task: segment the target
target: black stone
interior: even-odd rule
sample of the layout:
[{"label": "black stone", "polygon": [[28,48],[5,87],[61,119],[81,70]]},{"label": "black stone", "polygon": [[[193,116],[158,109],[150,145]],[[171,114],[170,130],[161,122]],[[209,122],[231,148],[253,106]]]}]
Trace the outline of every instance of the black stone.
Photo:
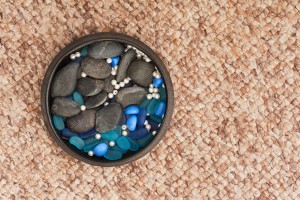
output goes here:
[{"label": "black stone", "polygon": [[85,96],[93,96],[97,94],[103,89],[104,85],[104,81],[102,80],[95,79],[87,77],[86,77],[78,80],[77,87],[77,91],[81,94]]},{"label": "black stone", "polygon": [[53,114],[65,117],[69,117],[79,114],[81,110],[79,105],[75,102],[72,100],[68,98],[62,97],[57,97],[53,100],[51,108],[52,115]]},{"label": "black stone", "polygon": [[94,58],[99,59],[109,58],[121,55],[124,51],[124,47],[122,44],[109,41],[101,41],[103,42],[98,42],[94,43],[89,47],[88,52],[89,56]]},{"label": "black stone", "polygon": [[114,89],[114,87],[111,83],[111,81],[115,78],[113,77],[115,76],[111,75],[105,79],[104,82],[104,86],[103,91],[104,89],[107,93],[111,93]]},{"label": "black stone", "polygon": [[107,99],[107,92],[103,91],[101,91],[101,92],[94,96],[92,96],[88,97],[86,101],[85,100],[85,104],[86,108],[94,108],[99,106],[103,104]]},{"label": "black stone", "polygon": [[111,130],[116,128],[119,122],[122,117],[122,109],[120,104],[116,103],[112,103],[99,110],[96,114],[96,130],[101,133]]},{"label": "black stone", "polygon": [[128,105],[135,104],[139,104],[146,96],[147,92],[144,88],[137,86],[132,86],[134,87],[129,87],[121,89],[117,94],[115,99],[116,101],[116,102],[120,103],[123,107],[127,107]]},{"label": "black stone", "polygon": [[150,62],[148,63],[142,60],[135,60],[137,61],[133,61],[128,68],[127,72],[127,76],[129,77],[137,84],[144,87],[148,87],[152,82],[153,78],[153,75],[152,74],[155,69],[155,68],[154,64]]},{"label": "black stone", "polygon": [[83,59],[81,63],[82,71],[86,73],[89,76],[93,78],[102,79],[106,78],[110,75],[111,71],[111,68],[108,63],[104,60],[97,59],[88,57],[87,57]]},{"label": "black stone", "polygon": [[95,127],[95,123],[96,111],[94,110],[87,110],[83,111],[79,114],[75,116],[71,117],[66,120],[66,126],[72,131],[76,133],[86,132]]},{"label": "black stone", "polygon": [[54,97],[63,96],[67,96],[72,94],[76,87],[77,79],[77,73],[79,65],[80,64],[76,62],[72,62],[64,67],[60,70],[58,71],[54,77],[51,89],[51,96]]},{"label": "black stone", "polygon": [[126,77],[126,73],[127,69],[130,64],[136,57],[136,51],[132,49],[129,50],[122,56],[121,61],[119,65],[116,77],[117,82],[119,82],[125,79]]}]

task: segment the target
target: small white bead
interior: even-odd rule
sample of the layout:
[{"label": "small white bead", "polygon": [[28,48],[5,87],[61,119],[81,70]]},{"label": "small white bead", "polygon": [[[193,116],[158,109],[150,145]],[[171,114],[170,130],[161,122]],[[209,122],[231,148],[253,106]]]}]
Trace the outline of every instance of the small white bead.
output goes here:
[{"label": "small white bead", "polygon": [[93,151],[89,151],[88,154],[89,156],[93,156],[94,155]]},{"label": "small white bead", "polygon": [[113,96],[113,93],[109,93],[108,95],[108,99],[109,97],[110,99],[113,98],[114,94]]},{"label": "small white bead", "polygon": [[116,90],[120,89],[120,85],[119,84],[116,84],[114,85],[115,89],[118,89]]},{"label": "small white bead", "polygon": [[125,85],[125,83],[123,82],[121,82],[119,83],[120,87],[124,87]]},{"label": "small white bead", "polygon": [[74,60],[76,59],[76,55],[75,54],[71,54],[70,57],[73,61]]},{"label": "small white bead", "polygon": [[101,136],[98,132],[95,136],[95,138],[99,140],[101,137]]},{"label": "small white bead", "polygon": [[117,95],[118,91],[117,90],[113,90],[113,95]]},{"label": "small white bead", "polygon": [[115,146],[115,142],[114,141],[110,141],[109,144],[109,146]]},{"label": "small white bead", "polygon": [[115,76],[117,73],[117,71],[113,70],[111,71],[111,75]]},{"label": "small white bead", "polygon": [[148,124],[146,124],[145,127],[149,132],[151,128],[152,127]]},{"label": "small white bead", "polygon": [[118,65],[115,65],[112,69],[117,71],[118,67]]},{"label": "small white bead", "polygon": [[132,79],[129,77],[126,78],[130,81]]},{"label": "small white bead", "polygon": [[143,56],[141,54],[137,54],[137,58],[139,59]]},{"label": "small white bead", "polygon": [[152,84],[150,84],[149,87],[152,88],[155,86]]},{"label": "small white bead", "polygon": [[82,72],[81,75],[82,77],[86,77],[88,75],[84,72]]},{"label": "small white bead", "polygon": [[147,125],[148,123],[147,119],[146,121],[145,119],[144,125]]},{"label": "small white bead", "polygon": [[132,47],[132,49],[137,50],[137,48],[136,47]]},{"label": "small white bead", "polygon": [[111,58],[107,58],[106,62],[110,64],[112,61],[112,59]]},{"label": "small white bead", "polygon": [[121,128],[123,129],[121,130],[126,130],[127,128],[128,127],[124,124],[124,126],[123,124]]},{"label": "small white bead", "polygon": [[157,126],[160,127],[162,125],[160,124]]},{"label": "small white bead", "polygon": [[117,83],[117,81],[116,80],[112,80],[111,83],[112,85],[116,85]]},{"label": "small white bead", "polygon": [[163,83],[162,87],[165,88],[165,85]]},{"label": "small white bead", "polygon": [[149,57],[148,59],[146,56],[145,60],[146,62],[150,62],[151,61]]},{"label": "small white bead", "polygon": [[125,129],[123,132],[122,130],[122,135],[125,136],[129,135],[128,134],[128,133]]},{"label": "small white bead", "polygon": [[156,135],[157,131],[153,131],[152,134],[153,136]]},{"label": "small white bead", "polygon": [[106,106],[110,103],[106,102],[105,101],[104,106]]},{"label": "small white bead", "polygon": [[125,78],[124,81],[125,84],[127,84],[131,81],[127,78]]},{"label": "small white bead", "polygon": [[159,92],[158,91],[158,88],[154,88],[153,91],[155,93]]},{"label": "small white bead", "polygon": [[155,98],[156,97],[156,93],[152,93],[152,98]]},{"label": "small white bead", "polygon": [[147,94],[147,99],[152,99],[152,94]]},{"label": "small white bead", "polygon": [[153,98],[159,99],[160,97],[161,96],[157,93],[155,93],[155,97]]},{"label": "small white bead", "polygon": [[157,74],[157,71],[155,71],[152,73],[152,74],[154,78]]},{"label": "small white bead", "polygon": [[86,106],[85,105],[81,105],[80,108],[83,112],[84,111],[86,110]]},{"label": "small white bead", "polygon": [[132,48],[132,46],[131,45],[127,45],[127,48]]},{"label": "small white bead", "polygon": [[154,92],[154,88],[150,87],[149,90],[150,93],[153,93]]},{"label": "small white bead", "polygon": [[151,114],[148,113],[145,115],[149,116]]},{"label": "small white bead", "polygon": [[161,77],[160,73],[159,75],[158,73],[155,77],[156,79],[157,77],[157,79]]},{"label": "small white bead", "polygon": [[75,55],[76,57],[80,57],[81,56],[80,52],[76,52]]}]

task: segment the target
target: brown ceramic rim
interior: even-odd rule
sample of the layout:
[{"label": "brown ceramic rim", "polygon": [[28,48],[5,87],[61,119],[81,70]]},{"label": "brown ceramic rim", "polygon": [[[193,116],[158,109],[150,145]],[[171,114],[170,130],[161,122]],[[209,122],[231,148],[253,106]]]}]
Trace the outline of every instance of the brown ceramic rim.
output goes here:
[{"label": "brown ceramic rim", "polygon": [[[171,79],[168,71],[162,61],[156,53],[144,43],[132,37],[122,34],[113,32],[108,32],[104,33],[98,33],[82,37],[75,40],[60,51],[55,57],[49,66],[44,77],[41,89],[41,107],[44,120],[49,133],[64,151],[81,161],[94,165],[106,167],[117,166],[130,163],[142,157],[151,151],[161,140],[165,134],[169,126],[172,116],[174,108],[174,93]],[[65,141],[55,129],[52,122],[49,104],[51,99],[50,94],[50,88],[53,77],[56,72],[60,67],[62,60],[66,60],[69,55],[79,50],[85,46],[98,41],[106,41],[106,40],[119,42],[134,46],[146,54],[156,65],[163,78],[167,96],[167,106],[166,113],[159,131],[148,145],[135,153],[120,160],[112,161],[88,156],[87,153],[84,154],[77,150]]]}]

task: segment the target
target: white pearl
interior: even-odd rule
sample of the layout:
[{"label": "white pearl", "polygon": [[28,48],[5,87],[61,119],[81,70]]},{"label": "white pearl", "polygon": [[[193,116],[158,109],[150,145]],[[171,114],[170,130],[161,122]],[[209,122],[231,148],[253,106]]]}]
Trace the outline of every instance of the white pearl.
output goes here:
[{"label": "white pearl", "polygon": [[98,132],[95,136],[95,138],[99,140],[101,137],[101,136]]},{"label": "white pearl", "polygon": [[127,84],[131,81],[127,78],[125,78],[124,81],[125,84]]},{"label": "white pearl", "polygon": [[127,128],[128,127],[124,124],[124,126],[123,124],[121,128],[123,129],[121,130],[126,130]]},{"label": "white pearl", "polygon": [[122,135],[125,136],[129,135],[128,134],[128,133],[125,129],[123,132],[122,130]]},{"label": "white pearl", "polygon": [[112,59],[111,58],[107,58],[106,62],[110,64],[112,61]]},{"label": "white pearl", "polygon": [[137,58],[139,59],[143,56],[141,54],[137,54]]},{"label": "white pearl", "polygon": [[104,106],[106,106],[110,103],[106,102],[105,101]]},{"label": "white pearl", "polygon": [[132,46],[131,45],[127,45],[127,48],[132,48]]},{"label": "white pearl", "polygon": [[152,74],[154,78],[157,74],[157,71],[155,71],[152,73]]},{"label": "white pearl", "polygon": [[116,80],[112,80],[111,83],[112,85],[116,85],[117,83],[117,81]]},{"label": "white pearl", "polygon": [[156,79],[157,77],[157,79],[161,77],[160,73],[159,75],[158,73],[155,77]]},{"label": "white pearl", "polygon": [[160,124],[157,126],[160,127],[162,125]]},{"label": "white pearl", "polygon": [[123,82],[121,82],[119,83],[120,87],[124,87],[125,85],[125,83]]},{"label": "white pearl", "polygon": [[86,106],[85,105],[81,105],[80,108],[83,112],[84,111],[86,110]]},{"label": "white pearl", "polygon": [[150,84],[149,87],[153,88],[155,86],[152,84]]},{"label": "white pearl", "polygon": [[137,50],[137,48],[136,47],[132,47],[132,49]]},{"label": "white pearl", "polygon": [[149,116],[151,114],[148,113],[145,115]]},{"label": "white pearl", "polygon": [[81,75],[82,77],[86,77],[88,75],[84,72],[82,72]]},{"label": "white pearl", "polygon": [[71,54],[70,57],[72,60],[76,59],[76,55],[75,54]]},{"label": "white pearl", "polygon": [[81,56],[80,52],[76,52],[75,55],[76,57],[80,57]]},{"label": "white pearl", "polygon": [[115,89],[118,89],[116,90],[120,89],[120,85],[119,84],[116,84],[114,85]]},{"label": "white pearl", "polygon": [[144,125],[147,125],[148,123],[147,119],[146,121],[145,119]]},{"label": "white pearl", "polygon": [[147,94],[147,99],[152,99],[152,94]]},{"label": "white pearl", "polygon": [[156,97],[156,93],[152,93],[152,98],[155,98]]},{"label": "white pearl", "polygon": [[113,95],[117,95],[118,91],[117,90],[113,90]]},{"label": "white pearl", "polygon": [[109,93],[108,95],[108,99],[109,97],[110,99],[113,98],[114,94],[113,96],[113,93]]},{"label": "white pearl", "polygon": [[113,70],[111,71],[111,75],[113,75],[113,76],[117,74],[117,71]]},{"label": "white pearl", "polygon": [[150,93],[153,93],[154,92],[154,88],[150,87],[149,90]]},{"label": "white pearl", "polygon": [[158,131],[153,131],[152,133],[153,137],[157,132]]},{"label": "white pearl", "polygon": [[89,156],[93,156],[94,155],[93,151],[89,151],[88,154]]},{"label": "white pearl", "polygon": [[155,97],[153,98],[159,99],[160,97],[161,96],[157,93],[155,93]]},{"label": "white pearl", "polygon": [[165,88],[165,85],[163,83],[162,87]]},{"label": "white pearl", "polygon": [[115,146],[115,142],[114,141],[110,141],[109,144],[109,146]]},{"label": "white pearl", "polygon": [[155,93],[159,92],[158,91],[158,88],[154,88],[153,91]]},{"label": "white pearl", "polygon": [[152,127],[148,124],[146,124],[145,127],[149,132],[151,128]]},{"label": "white pearl", "polygon": [[145,60],[146,62],[150,62],[151,61],[149,57],[148,59],[146,56]]}]

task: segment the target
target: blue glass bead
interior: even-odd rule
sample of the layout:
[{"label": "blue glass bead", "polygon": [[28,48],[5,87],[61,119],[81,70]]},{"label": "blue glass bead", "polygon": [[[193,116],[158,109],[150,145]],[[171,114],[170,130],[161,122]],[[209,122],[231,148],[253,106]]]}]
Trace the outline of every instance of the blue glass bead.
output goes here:
[{"label": "blue glass bead", "polygon": [[155,78],[153,79],[153,83],[154,87],[159,88],[161,85],[162,87],[163,81],[162,77],[159,78]]},{"label": "blue glass bead", "polygon": [[125,113],[122,113],[122,116],[120,120],[119,125],[122,125],[126,123],[126,118]]},{"label": "blue glass bead", "polygon": [[163,119],[159,116],[154,115],[150,115],[150,118],[156,122],[161,124]]},{"label": "blue glass bead", "polygon": [[75,60],[75,62],[81,63],[81,62],[83,59],[83,57],[76,57]]},{"label": "blue glass bead", "polygon": [[149,99],[144,99],[139,106],[141,107],[139,108],[147,108],[147,107],[151,100]]},{"label": "blue glass bead", "polygon": [[102,138],[109,141],[116,141],[120,135],[114,130],[110,130],[112,131],[108,131],[101,134],[101,138]]},{"label": "blue glass bead", "polygon": [[93,151],[94,153],[94,155],[99,156],[99,157],[105,155],[108,149],[108,145],[105,143],[101,143],[99,144],[95,147]]},{"label": "blue glass bead", "polygon": [[114,145],[116,146],[110,147],[110,150],[117,151],[123,152],[121,153],[124,154],[128,151],[126,150],[121,149],[118,145]]},{"label": "blue glass bead", "polygon": [[165,113],[166,109],[166,103],[164,102],[160,102],[157,106],[155,110],[155,115],[162,117]]},{"label": "blue glass bead", "polygon": [[148,133],[147,129],[143,127],[144,128],[140,128],[136,130],[129,133],[128,136],[130,138],[134,140],[140,139],[146,136]]},{"label": "blue glass bead", "polygon": [[128,129],[131,131],[134,131],[136,129],[137,121],[137,116],[135,115],[131,115],[127,120],[126,124]]},{"label": "blue glass bead", "polygon": [[160,100],[162,101],[166,101],[166,92],[165,88],[161,87],[159,89]]},{"label": "blue glass bead", "polygon": [[117,143],[120,148],[124,150],[128,150],[130,148],[130,144],[127,138],[128,137],[122,136],[118,138]]},{"label": "blue glass bead", "polygon": [[58,130],[62,130],[66,127],[65,126],[64,122],[63,117],[55,115],[53,115],[53,118],[52,116],[54,127]]},{"label": "blue glass bead", "polygon": [[80,137],[76,136],[72,136],[72,138],[71,136],[69,140],[70,144],[71,144],[73,145],[80,150],[82,150],[84,148],[85,144],[84,142]]},{"label": "blue glass bead", "polygon": [[112,59],[111,66],[112,67],[114,67],[119,64],[120,58],[119,56],[111,58]]},{"label": "blue glass bead", "polygon": [[153,131],[157,131],[159,127],[159,123],[158,123],[150,118],[147,119],[149,125],[151,126],[151,130]]},{"label": "blue glass bead", "polygon": [[81,56],[82,57],[86,57],[88,54],[88,46],[86,46],[82,48],[80,52]]},{"label": "blue glass bead", "polygon": [[90,137],[95,135],[96,133],[97,135],[97,132],[95,128],[94,128],[90,130],[85,132],[80,133],[78,136],[83,139],[86,139]]},{"label": "blue glass bead", "polygon": [[125,114],[128,115],[134,114],[138,114],[140,110],[138,106],[132,105],[131,105],[125,108]]},{"label": "blue glass bead", "polygon": [[84,100],[81,94],[77,92],[74,92],[72,95],[72,100],[74,101],[79,105],[84,105]]},{"label": "blue glass bead", "polygon": [[144,147],[145,146],[151,142],[153,138],[153,135],[149,133],[148,135],[141,139],[135,141],[138,143],[140,147]]},{"label": "blue glass bead", "polygon": [[107,160],[118,160],[122,158],[122,153],[118,151],[116,151],[108,150],[104,156]]},{"label": "blue glass bead", "polygon": [[133,151],[137,151],[139,148],[139,144],[135,141],[129,138],[127,138],[130,144],[130,146],[129,150]]},{"label": "blue glass bead", "polygon": [[70,130],[68,128],[64,128],[61,132],[62,136],[65,138],[69,138],[73,136],[77,136],[79,134],[74,133]]},{"label": "blue glass bead", "polygon": [[154,114],[155,112],[155,110],[160,101],[157,99],[152,99],[148,105],[147,108],[147,112],[150,114]]},{"label": "blue glass bead", "polygon": [[140,108],[140,111],[137,117],[138,117],[138,119],[137,123],[138,127],[140,127],[144,126],[145,121],[147,116],[147,109],[146,108],[142,108],[141,110]]}]

